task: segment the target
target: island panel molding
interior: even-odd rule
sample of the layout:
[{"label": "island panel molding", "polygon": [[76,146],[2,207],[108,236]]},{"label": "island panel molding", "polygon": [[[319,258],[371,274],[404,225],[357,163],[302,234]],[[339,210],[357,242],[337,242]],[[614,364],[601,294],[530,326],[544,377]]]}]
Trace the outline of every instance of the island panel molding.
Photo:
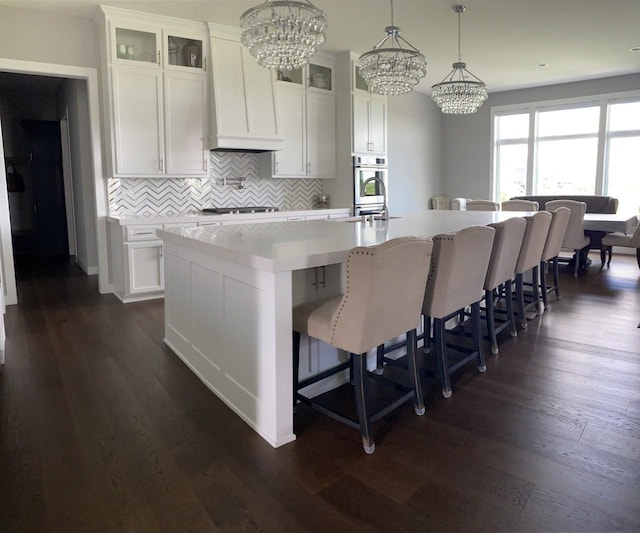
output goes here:
[{"label": "island panel molding", "polygon": [[[313,197],[322,194],[322,181],[318,179],[266,179],[260,177],[258,155],[250,153],[226,153],[212,152],[210,156],[209,175],[208,179],[184,178],[168,179],[154,178],[115,178],[108,180],[109,214],[115,216],[142,216],[183,213],[196,213],[209,206],[224,207],[258,205],[266,205],[276,207],[282,210],[302,210],[313,209]],[[225,179],[236,178],[241,176],[245,177],[244,188],[224,184]]]}]

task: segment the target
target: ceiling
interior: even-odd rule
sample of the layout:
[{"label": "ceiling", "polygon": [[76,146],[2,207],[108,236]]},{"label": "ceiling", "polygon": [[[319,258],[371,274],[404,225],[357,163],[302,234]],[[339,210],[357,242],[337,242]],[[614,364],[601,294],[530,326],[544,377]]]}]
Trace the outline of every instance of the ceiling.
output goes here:
[{"label": "ceiling", "polygon": [[[462,0],[467,9],[462,15],[462,60],[466,62],[469,70],[483,80],[491,92],[640,72],[640,51],[632,52],[631,48],[640,46],[640,0]],[[457,60],[457,17],[452,8],[453,0],[394,0],[395,24],[401,28],[403,37],[422,51],[428,62],[428,73],[417,89],[429,93],[430,86],[440,81],[451,69],[451,64]],[[208,21],[237,26],[240,15],[247,9],[259,4],[262,0],[103,0],[0,0],[0,5],[49,10],[71,15],[91,18],[94,14],[98,3],[200,21]],[[330,52],[349,50],[361,53],[369,49],[383,37],[385,26],[390,25],[390,0],[314,0],[314,4],[326,12],[329,21],[328,38],[323,49]]]}]

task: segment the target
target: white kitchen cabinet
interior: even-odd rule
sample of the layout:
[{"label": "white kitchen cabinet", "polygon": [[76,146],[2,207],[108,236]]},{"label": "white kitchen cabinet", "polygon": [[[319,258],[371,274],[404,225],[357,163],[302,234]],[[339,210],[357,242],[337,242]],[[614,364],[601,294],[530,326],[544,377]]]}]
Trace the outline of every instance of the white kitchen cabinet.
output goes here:
[{"label": "white kitchen cabinet", "polygon": [[352,60],[353,83],[352,98],[352,152],[358,154],[385,155],[387,151],[387,102],[385,96],[370,93],[364,79],[359,75],[358,68]]},{"label": "white kitchen cabinet", "polygon": [[280,150],[271,154],[265,154],[261,159],[261,172],[263,176],[282,178],[336,178],[336,134],[335,97],[333,89],[333,64],[331,59],[316,58],[316,62],[296,71],[277,73],[276,94],[278,121],[284,141]]},{"label": "white kitchen cabinet", "polygon": [[208,177],[207,106],[208,98],[206,29],[205,24],[108,7],[101,7],[98,14],[103,76],[107,83],[103,85],[103,102],[105,106],[105,127],[107,175],[115,177]]},{"label": "white kitchen cabinet", "polygon": [[211,70],[213,111],[211,127],[210,149],[249,149],[275,150],[280,149],[282,140],[277,121],[273,78],[270,70],[260,67],[240,42],[240,29],[209,23],[212,66]]},{"label": "white kitchen cabinet", "polygon": [[205,149],[207,136],[207,82],[206,77],[202,75],[182,72],[165,72],[164,76],[165,128],[165,143],[166,173],[172,175],[193,176],[208,175],[208,150]]},{"label": "white kitchen cabinet", "polygon": [[162,98],[162,72],[157,70],[134,68],[128,67],[113,67],[112,72],[113,130],[116,174],[128,176],[154,176],[164,174]]},{"label": "white kitchen cabinet", "polygon": [[147,295],[164,290],[164,280],[162,264],[162,256],[163,254],[162,241],[156,241],[132,242],[124,244],[126,252],[125,259],[126,268],[125,271],[126,277],[125,281],[126,291],[126,296],[130,297],[142,294]]}]

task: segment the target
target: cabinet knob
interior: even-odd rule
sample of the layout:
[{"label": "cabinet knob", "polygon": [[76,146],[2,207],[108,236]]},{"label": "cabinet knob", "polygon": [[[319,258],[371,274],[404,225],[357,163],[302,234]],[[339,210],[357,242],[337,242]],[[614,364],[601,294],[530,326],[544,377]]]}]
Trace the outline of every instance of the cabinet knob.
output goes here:
[{"label": "cabinet knob", "polygon": [[159,49],[157,52],[157,62],[159,66],[161,63],[161,53]]}]

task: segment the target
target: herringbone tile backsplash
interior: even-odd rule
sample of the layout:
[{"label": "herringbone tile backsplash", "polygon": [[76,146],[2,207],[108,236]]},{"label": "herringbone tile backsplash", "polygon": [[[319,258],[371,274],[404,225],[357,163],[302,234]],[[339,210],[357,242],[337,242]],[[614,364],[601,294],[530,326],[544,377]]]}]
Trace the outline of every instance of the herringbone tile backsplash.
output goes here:
[{"label": "herringbone tile backsplash", "polygon": [[[210,152],[210,178],[113,178],[108,180],[109,213],[115,216],[141,216],[159,214],[198,213],[203,207],[272,206],[284,210],[311,209],[314,195],[322,194],[322,182],[318,179],[273,179],[260,177],[258,155],[250,153],[222,153]],[[237,186],[223,184],[223,180],[241,177],[245,177],[244,189],[240,190]]]}]

